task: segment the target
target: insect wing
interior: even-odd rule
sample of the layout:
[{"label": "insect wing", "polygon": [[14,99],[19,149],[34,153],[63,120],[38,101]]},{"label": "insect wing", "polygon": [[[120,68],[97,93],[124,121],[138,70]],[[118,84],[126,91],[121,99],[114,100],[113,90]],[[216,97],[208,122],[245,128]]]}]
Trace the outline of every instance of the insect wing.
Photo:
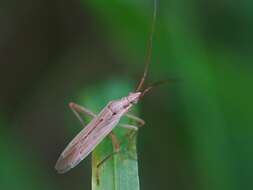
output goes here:
[{"label": "insect wing", "polygon": [[111,116],[110,112],[104,111],[102,111],[100,115],[96,118],[94,119],[81,131],[79,133],[69,144],[65,150],[62,153],[56,163],[55,168],[59,173],[65,173],[78,164],[92,151],[93,151],[97,144],[99,144],[112,130],[118,123],[119,119],[116,118],[112,119]]}]

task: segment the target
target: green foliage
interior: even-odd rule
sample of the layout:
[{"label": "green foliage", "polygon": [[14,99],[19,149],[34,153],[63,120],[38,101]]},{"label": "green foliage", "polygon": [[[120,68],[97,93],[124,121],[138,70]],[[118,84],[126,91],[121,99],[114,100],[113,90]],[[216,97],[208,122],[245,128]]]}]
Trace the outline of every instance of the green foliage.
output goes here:
[{"label": "green foliage", "polygon": [[36,159],[32,153],[32,151],[26,149],[26,147],[22,141],[22,139],[19,139],[11,129],[12,125],[8,124],[8,122],[3,121],[1,114],[0,117],[0,150],[1,154],[0,159],[1,166],[0,173],[0,189],[19,190],[35,189],[39,190],[49,189],[56,190],[58,189],[46,174],[43,167],[38,166],[35,161]]}]

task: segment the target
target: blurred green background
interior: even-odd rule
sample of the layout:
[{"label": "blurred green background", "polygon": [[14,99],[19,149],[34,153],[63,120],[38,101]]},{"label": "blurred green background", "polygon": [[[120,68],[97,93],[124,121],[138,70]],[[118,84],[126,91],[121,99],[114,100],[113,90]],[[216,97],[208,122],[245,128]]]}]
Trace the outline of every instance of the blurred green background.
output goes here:
[{"label": "blurred green background", "polygon": [[[80,129],[80,124],[67,106],[70,101],[81,103],[80,98],[89,96],[91,88],[97,94],[102,92],[103,86],[123,81],[133,86],[142,74],[147,40],[153,8],[151,0],[109,0],[105,1],[93,0],[72,0],[67,1],[53,0],[12,0],[0,2],[0,146],[0,190],[44,189],[82,190],[91,188],[90,158],[86,159],[77,167],[64,175],[58,175],[54,170],[54,165],[59,155],[68,142]],[[245,190],[253,188],[253,125],[253,91],[252,87],[253,77],[253,2],[245,0],[237,1],[215,0],[160,0],[154,41],[152,62],[148,78],[149,82],[167,78],[177,78],[177,82],[157,88],[139,103],[140,116],[146,121],[146,126],[139,131],[138,142],[139,168],[141,189],[150,190],[156,189],[199,190]]]}]

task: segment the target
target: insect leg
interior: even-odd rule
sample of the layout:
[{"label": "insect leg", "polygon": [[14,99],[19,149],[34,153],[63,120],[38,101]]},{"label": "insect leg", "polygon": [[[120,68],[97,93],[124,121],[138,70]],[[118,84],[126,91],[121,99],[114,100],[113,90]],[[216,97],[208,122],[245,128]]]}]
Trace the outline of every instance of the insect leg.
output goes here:
[{"label": "insect leg", "polygon": [[85,124],[79,113],[83,113],[91,117],[96,117],[96,114],[95,114],[91,111],[86,108],[83,107],[79,105],[72,102],[68,104],[70,105],[69,106],[70,108],[79,120],[84,127],[85,125]]},{"label": "insect leg", "polygon": [[119,152],[120,150],[120,145],[119,140],[118,140],[116,135],[112,132],[109,135],[110,139],[111,137],[113,148],[113,153],[112,153],[107,156],[101,161],[97,164],[96,176],[97,180],[97,181],[98,186],[100,182],[99,177],[100,169],[103,164],[113,156]]},{"label": "insect leg", "polygon": [[109,135],[110,139],[111,138],[113,146],[113,153],[112,153],[107,156],[101,161],[98,163],[97,168],[101,167],[102,164],[109,159],[115,154],[117,154],[120,150],[120,145],[119,141],[116,136],[112,131]]},{"label": "insect leg", "polygon": [[126,114],[126,118],[127,117],[132,120],[136,122],[138,124],[139,124],[140,127],[144,125],[145,123],[146,122],[142,119],[136,116],[130,114]]},{"label": "insect leg", "polygon": [[131,125],[127,124],[119,124],[119,127],[130,129],[132,129],[136,131],[138,130],[138,126]]}]

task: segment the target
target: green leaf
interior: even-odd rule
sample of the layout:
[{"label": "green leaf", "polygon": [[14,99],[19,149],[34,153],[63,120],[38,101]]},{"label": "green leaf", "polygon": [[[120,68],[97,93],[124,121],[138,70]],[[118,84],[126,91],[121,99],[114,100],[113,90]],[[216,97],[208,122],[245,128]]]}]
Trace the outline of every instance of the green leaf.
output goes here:
[{"label": "green leaf", "polygon": [[[111,139],[107,137],[100,143],[92,154],[92,189],[95,190],[138,190],[139,188],[138,165],[137,161],[136,144],[136,140],[137,132],[128,129],[118,128],[116,127],[113,131],[117,137],[120,144],[120,152],[111,156],[111,157],[101,164],[101,168],[96,166],[107,157],[113,153],[113,145]],[[83,93],[82,98],[83,105],[85,105],[97,113],[110,101],[116,99],[120,98],[127,95],[132,89],[128,82],[116,80],[112,80],[107,83],[102,85],[95,88],[86,89],[84,95]],[[125,123],[129,121],[125,118],[121,120],[121,123]]]}]

